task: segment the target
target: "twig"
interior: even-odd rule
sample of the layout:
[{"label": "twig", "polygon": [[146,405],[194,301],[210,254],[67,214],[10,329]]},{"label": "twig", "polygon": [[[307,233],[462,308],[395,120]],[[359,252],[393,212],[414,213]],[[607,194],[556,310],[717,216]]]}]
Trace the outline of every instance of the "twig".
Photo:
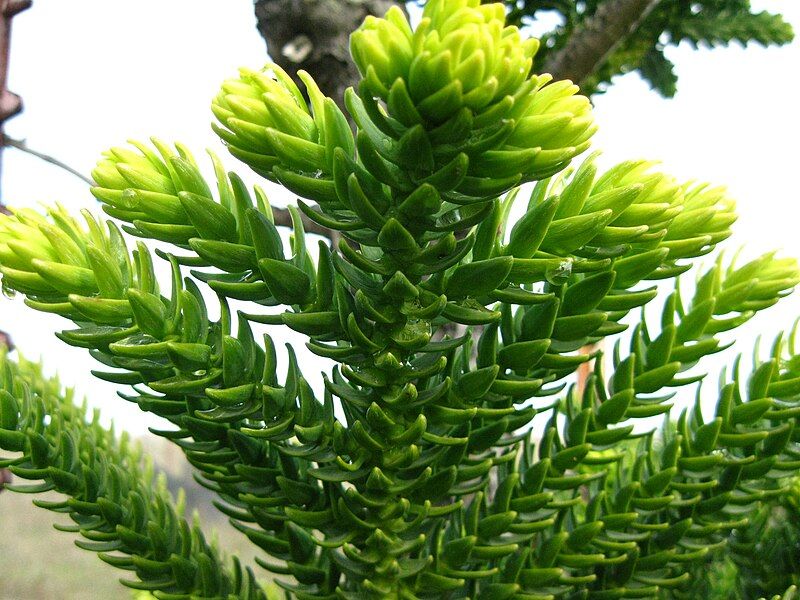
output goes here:
[{"label": "twig", "polygon": [[570,79],[580,86],[606,62],[613,51],[632,34],[636,31],[648,14],[659,4],[660,0],[610,0],[600,4],[595,14],[588,18],[570,37],[565,46],[553,54],[546,62],[542,70],[553,75],[555,79]]},{"label": "twig", "polygon": [[37,151],[27,146],[25,140],[18,140],[5,135],[3,137],[3,146],[12,147],[21,151],[32,155],[40,159],[64,170],[77,177],[90,186],[96,185],[91,179],[53,156]]}]

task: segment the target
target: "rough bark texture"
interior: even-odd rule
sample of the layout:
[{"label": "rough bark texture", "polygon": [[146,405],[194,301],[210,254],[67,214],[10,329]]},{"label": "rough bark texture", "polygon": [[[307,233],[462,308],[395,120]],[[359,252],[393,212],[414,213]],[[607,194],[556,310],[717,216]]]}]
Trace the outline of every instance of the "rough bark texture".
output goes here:
[{"label": "rough bark texture", "polygon": [[552,74],[555,79],[569,79],[579,85],[598,70],[617,46],[631,35],[652,10],[659,4],[660,0],[612,0],[600,4],[596,13],[585,22],[582,27],[573,33],[563,48],[553,54],[543,66],[542,71]]},{"label": "rough bark texture", "polygon": [[345,89],[358,81],[358,73],[349,56],[349,36],[368,15],[382,16],[391,6],[396,5],[403,7],[404,3],[390,0],[255,0],[255,10],[258,30],[267,43],[268,52],[272,60],[294,76],[296,70],[303,69],[311,74],[324,94],[341,104]]}]

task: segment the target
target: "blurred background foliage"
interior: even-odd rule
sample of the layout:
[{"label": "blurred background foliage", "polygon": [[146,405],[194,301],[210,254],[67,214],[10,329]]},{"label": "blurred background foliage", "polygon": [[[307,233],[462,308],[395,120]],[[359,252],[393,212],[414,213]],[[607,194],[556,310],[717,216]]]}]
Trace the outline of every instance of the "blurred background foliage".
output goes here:
[{"label": "blurred background foliage", "polygon": [[[673,64],[665,54],[667,48],[686,42],[696,48],[702,46],[710,48],[723,47],[733,43],[746,44],[755,43],[765,46],[781,46],[794,40],[792,28],[781,15],[753,9],[750,0],[662,0],[648,3],[648,11],[630,34],[619,42],[599,64],[597,70],[581,83],[583,93],[592,94],[604,91],[612,82],[614,76],[636,71],[660,95],[671,99],[677,91],[678,79]],[[522,27],[542,21],[555,24],[540,36],[543,43],[537,57],[538,64],[546,64],[554,54],[566,47],[578,32],[590,25],[593,19],[604,10],[615,10],[626,3],[616,0],[522,0],[505,2],[510,6],[510,21]]]}]

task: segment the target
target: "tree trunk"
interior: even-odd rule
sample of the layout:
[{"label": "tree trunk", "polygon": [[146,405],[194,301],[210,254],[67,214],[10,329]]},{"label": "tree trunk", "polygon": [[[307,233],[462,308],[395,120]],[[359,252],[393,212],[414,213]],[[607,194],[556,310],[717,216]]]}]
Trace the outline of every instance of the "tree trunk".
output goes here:
[{"label": "tree trunk", "polygon": [[355,66],[350,59],[349,48],[349,36],[368,15],[382,16],[393,5],[403,7],[405,3],[389,0],[256,0],[255,7],[258,31],[265,40],[270,58],[294,77],[296,71],[301,69],[310,73],[320,87],[321,91],[341,105],[345,90],[356,83],[359,77]]}]

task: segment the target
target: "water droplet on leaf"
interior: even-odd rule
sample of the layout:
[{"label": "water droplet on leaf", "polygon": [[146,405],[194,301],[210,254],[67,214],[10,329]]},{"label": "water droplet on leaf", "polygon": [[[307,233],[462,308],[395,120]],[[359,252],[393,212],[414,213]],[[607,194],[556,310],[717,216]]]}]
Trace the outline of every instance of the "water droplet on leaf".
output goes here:
[{"label": "water droplet on leaf", "polygon": [[563,285],[569,280],[572,270],[572,261],[568,259],[562,261],[556,265],[547,268],[545,272],[545,277],[548,282],[553,285]]}]

